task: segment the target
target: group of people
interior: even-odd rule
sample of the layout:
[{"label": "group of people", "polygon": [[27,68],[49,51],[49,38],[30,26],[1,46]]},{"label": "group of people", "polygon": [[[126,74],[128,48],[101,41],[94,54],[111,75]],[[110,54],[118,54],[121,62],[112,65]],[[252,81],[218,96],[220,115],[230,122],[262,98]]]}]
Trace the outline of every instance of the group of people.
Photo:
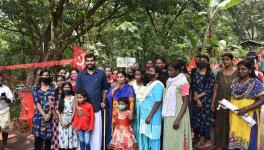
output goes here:
[{"label": "group of people", "polygon": [[[254,58],[249,58],[242,60],[235,66],[233,62],[234,56],[230,53],[224,53],[221,57],[223,68],[217,72],[212,71],[208,55],[196,55],[196,67],[189,72],[186,67],[186,62],[180,58],[167,65],[166,60],[160,57],[155,60],[148,60],[144,68],[138,63],[124,71],[116,71],[109,67],[101,69],[96,69],[96,57],[92,54],[86,54],[85,59],[86,68],[81,73],[76,68],[70,72],[65,69],[60,69],[55,78],[55,82],[52,82],[51,71],[44,69],[39,74],[38,82],[33,86],[32,91],[35,107],[32,132],[35,137],[35,149],[39,150],[43,147],[54,150],[63,149],[100,150],[104,145],[106,149],[123,150],[166,150],[177,149],[181,150],[206,149],[215,146],[220,150],[232,149],[251,150],[260,150],[260,108],[264,101],[264,89],[263,84],[256,74]],[[221,99],[226,99],[239,108],[235,113],[225,109],[217,109],[218,103]],[[252,118],[258,123],[251,127],[240,117],[246,114]],[[11,103],[12,96],[1,95],[0,108],[2,113],[2,103]],[[3,87],[0,83],[0,94]],[[214,137],[210,134],[213,128]],[[0,119],[1,130],[3,129]]]},{"label": "group of people", "polygon": [[[225,53],[220,57],[223,64],[222,69],[217,72],[212,71],[209,64],[209,57],[205,55],[196,55],[196,68],[192,69],[191,74],[191,102],[190,106],[191,110],[191,126],[195,136],[198,140],[195,146],[201,149],[205,149],[214,145],[220,149],[260,150],[260,109],[264,102],[263,74],[260,72],[255,70],[257,56],[249,56],[245,59],[240,61],[235,67],[234,64],[234,56],[230,53]],[[219,101],[225,99],[229,101],[238,108],[234,113],[227,109],[217,109]],[[241,118],[243,116],[250,116],[257,122],[253,127],[250,126]],[[210,133],[212,125],[214,119],[214,136],[213,141]]]}]

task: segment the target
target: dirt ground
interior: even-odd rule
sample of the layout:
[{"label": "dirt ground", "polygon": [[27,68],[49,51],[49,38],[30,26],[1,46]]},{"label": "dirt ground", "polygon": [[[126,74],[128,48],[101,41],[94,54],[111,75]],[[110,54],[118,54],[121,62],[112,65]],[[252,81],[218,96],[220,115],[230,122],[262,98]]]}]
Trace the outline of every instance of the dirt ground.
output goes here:
[{"label": "dirt ground", "polygon": [[[30,132],[30,130],[27,124],[25,123],[19,124],[18,121],[12,121],[10,126],[9,129],[8,147],[9,150],[34,150],[34,137]],[[0,134],[0,150],[2,150],[2,137]],[[19,126],[22,125],[24,126]],[[24,128],[21,128],[22,127]]]},{"label": "dirt ground", "polygon": [[[12,132],[9,136],[8,142],[8,146],[9,150],[34,150],[33,144],[34,138],[34,136],[33,135],[28,133],[26,135],[25,133],[21,134],[12,134]],[[2,138],[0,135],[0,142],[1,140],[0,149],[2,149]]]}]

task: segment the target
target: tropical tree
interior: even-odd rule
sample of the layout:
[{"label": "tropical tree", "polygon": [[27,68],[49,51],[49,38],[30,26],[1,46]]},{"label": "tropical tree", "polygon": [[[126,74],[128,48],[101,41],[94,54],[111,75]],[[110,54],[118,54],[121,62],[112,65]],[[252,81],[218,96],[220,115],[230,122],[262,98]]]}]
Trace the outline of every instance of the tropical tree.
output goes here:
[{"label": "tropical tree", "polygon": [[[67,48],[72,44],[77,41],[93,28],[97,28],[103,25],[108,21],[124,15],[132,11],[134,6],[133,1],[127,0],[80,0],[76,1],[58,0],[53,1],[41,0],[4,0],[0,2],[1,17],[0,18],[1,23],[0,28],[12,32],[16,32],[22,36],[26,37],[25,44],[29,45],[32,50],[33,48],[33,55],[32,62],[39,62],[47,60],[53,60],[60,59]],[[29,77],[33,77],[33,72],[30,72]]]}]

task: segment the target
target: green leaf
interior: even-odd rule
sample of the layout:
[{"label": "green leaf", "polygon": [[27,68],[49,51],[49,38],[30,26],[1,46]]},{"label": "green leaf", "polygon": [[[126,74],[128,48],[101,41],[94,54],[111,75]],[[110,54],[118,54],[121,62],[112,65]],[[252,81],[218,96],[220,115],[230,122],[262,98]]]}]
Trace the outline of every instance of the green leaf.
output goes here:
[{"label": "green leaf", "polygon": [[226,0],[222,2],[218,5],[219,10],[220,9],[225,10],[241,2],[241,0]]},{"label": "green leaf", "polygon": [[198,14],[194,17],[192,22],[195,24],[199,23],[203,21],[204,21],[204,20],[206,17],[207,13],[205,12],[198,12]]},{"label": "green leaf", "polygon": [[209,6],[211,7],[215,7],[219,5],[219,0],[210,0],[210,2]]}]

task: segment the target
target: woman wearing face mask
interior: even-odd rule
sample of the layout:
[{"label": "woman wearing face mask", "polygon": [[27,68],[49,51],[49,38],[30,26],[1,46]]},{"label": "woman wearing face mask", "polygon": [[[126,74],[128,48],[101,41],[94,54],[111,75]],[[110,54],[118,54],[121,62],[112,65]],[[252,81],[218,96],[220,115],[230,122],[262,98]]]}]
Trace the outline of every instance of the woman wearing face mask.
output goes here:
[{"label": "woman wearing face mask", "polygon": [[169,79],[167,81],[167,87],[164,95],[162,109],[162,115],[164,119],[163,145],[163,150],[170,150],[174,149],[179,150],[192,150],[192,140],[190,123],[190,119],[188,107],[189,97],[189,90],[190,86],[185,75],[181,72],[182,68],[181,60],[180,62],[179,60],[170,64],[168,68]]},{"label": "woman wearing face mask", "polygon": [[60,149],[67,150],[71,150],[77,148],[77,134],[73,128],[72,125],[75,112],[75,106],[74,93],[72,89],[71,83],[67,82],[65,82],[64,84],[63,82],[62,88],[63,90],[62,95],[59,101],[59,106],[57,112],[57,113],[59,117],[59,143]]},{"label": "woman wearing face mask", "polygon": [[195,103],[193,107],[192,126],[194,130],[195,136],[199,136],[199,141],[196,145],[197,148],[202,149],[206,149],[212,146],[212,140],[211,142],[210,132],[211,122],[212,118],[211,103],[213,96],[213,90],[215,81],[215,77],[210,67],[209,61],[209,57],[206,55],[200,55],[200,60],[196,64],[198,71],[194,73],[193,77],[191,79],[192,89],[191,89],[193,94],[192,99]]},{"label": "woman wearing face mask", "polygon": [[236,70],[233,65],[233,55],[230,53],[224,53],[222,56],[223,63],[224,65],[224,69],[219,71],[216,76],[216,81],[214,89],[214,95],[213,100],[211,106],[212,111],[215,111],[215,118],[216,118],[215,122],[214,143],[219,149],[227,149],[228,145],[229,135],[229,111],[225,109],[216,110],[217,104],[218,106],[218,101],[225,99],[230,101],[231,99],[231,86],[232,82],[236,77],[237,75]]},{"label": "woman wearing face mask", "polygon": [[51,110],[48,104],[49,97],[54,97],[55,91],[54,86],[51,84],[52,80],[50,76],[50,71],[46,70],[42,70],[40,74],[39,84],[33,86],[32,90],[32,94],[33,96],[35,108],[33,120],[33,124],[32,133],[34,134],[35,138],[35,150],[41,150],[41,148],[44,142],[44,144],[45,150],[49,150],[51,147],[52,130],[51,115]]},{"label": "woman wearing face mask", "polygon": [[161,104],[164,87],[163,83],[158,80],[157,79],[159,75],[160,71],[158,67],[151,67],[148,73],[150,80],[145,89],[143,98],[144,100],[141,106],[140,115],[140,127],[139,131],[141,135],[143,141],[146,141],[142,147],[146,147],[142,149],[144,150],[147,148],[149,150],[160,150],[161,146],[161,140],[160,142],[161,132],[161,123],[162,119],[161,114]]},{"label": "woman wearing face mask", "polygon": [[[263,126],[259,121],[260,106],[264,104],[264,89],[263,85],[260,80],[256,77],[255,73],[254,66],[251,60],[243,60],[238,63],[237,67],[238,73],[238,77],[232,82],[231,89],[231,103],[239,108],[236,114],[232,112],[229,113],[230,120],[229,141],[229,149],[253,150],[260,150],[260,127]],[[256,126],[250,127],[240,116],[246,115],[246,113],[256,121]]]},{"label": "woman wearing face mask", "polygon": [[113,137],[110,143],[110,144],[113,149],[114,150],[136,150],[136,148],[137,142],[134,134],[133,131],[131,123],[130,112],[129,105],[129,101],[127,97],[122,97],[118,100],[119,106],[118,104],[118,108],[116,120],[116,124],[117,122],[115,129],[114,127]]},{"label": "woman wearing face mask", "polygon": [[70,77],[70,82],[72,86],[74,93],[76,89],[76,82],[78,74],[79,73],[78,69],[74,68],[71,72]]},{"label": "woman wearing face mask", "polygon": [[129,101],[129,109],[131,114],[130,115],[130,119],[133,119],[134,106],[135,100],[135,95],[133,87],[127,83],[127,75],[125,72],[121,71],[117,73],[117,85],[113,86],[109,91],[107,95],[107,104],[109,112],[109,124],[107,127],[107,131],[106,144],[109,144],[110,140],[111,142],[112,130],[115,128],[116,124],[116,120],[118,108],[118,100],[122,97],[128,97]]}]

